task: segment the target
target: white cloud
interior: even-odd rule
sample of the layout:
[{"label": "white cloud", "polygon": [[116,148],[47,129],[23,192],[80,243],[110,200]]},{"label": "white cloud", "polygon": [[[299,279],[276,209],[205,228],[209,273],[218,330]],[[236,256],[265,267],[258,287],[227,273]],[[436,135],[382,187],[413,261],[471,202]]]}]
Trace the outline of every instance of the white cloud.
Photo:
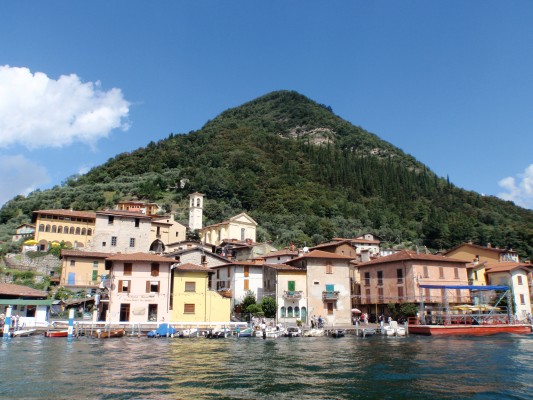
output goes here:
[{"label": "white cloud", "polygon": [[39,72],[32,74],[28,68],[12,67],[5,65],[0,67],[0,148],[18,144],[33,149],[43,147],[60,147],[70,145],[74,140],[92,145],[98,140],[108,136],[110,131],[117,128],[128,130],[127,118],[130,103],[124,99],[120,89],[114,88],[104,92],[99,82],[89,82],[83,83],[76,74],[62,75],[56,80],[49,78],[46,74]]},{"label": "white cloud", "polygon": [[517,175],[518,180],[513,177],[507,177],[499,181],[499,186],[503,188],[506,192],[498,194],[498,197],[503,199],[512,201],[525,208],[533,209],[533,163],[527,167],[523,173]]},{"label": "white cloud", "polygon": [[45,169],[32,161],[20,155],[14,156],[0,156],[0,169],[2,172],[0,175],[0,186],[2,189],[0,192],[0,207],[14,197],[21,194],[26,195],[40,186],[49,182],[49,178]]}]

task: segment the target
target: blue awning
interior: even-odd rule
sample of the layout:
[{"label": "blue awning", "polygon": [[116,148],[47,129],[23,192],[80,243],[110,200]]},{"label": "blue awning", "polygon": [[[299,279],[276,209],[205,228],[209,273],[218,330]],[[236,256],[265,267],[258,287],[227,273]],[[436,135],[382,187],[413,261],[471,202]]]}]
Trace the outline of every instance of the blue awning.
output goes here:
[{"label": "blue awning", "polygon": [[502,290],[504,291],[509,290],[509,286],[489,286],[467,285],[438,285],[420,284],[419,286],[420,288],[435,289],[451,289],[474,290],[486,291],[490,290]]}]

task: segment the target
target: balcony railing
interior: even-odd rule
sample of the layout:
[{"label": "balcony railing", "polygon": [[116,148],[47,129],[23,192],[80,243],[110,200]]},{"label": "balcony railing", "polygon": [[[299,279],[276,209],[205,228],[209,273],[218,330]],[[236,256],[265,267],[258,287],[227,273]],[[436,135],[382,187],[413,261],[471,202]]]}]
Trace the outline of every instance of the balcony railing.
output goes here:
[{"label": "balcony railing", "polygon": [[286,291],[288,290],[284,291],[283,296],[284,299],[293,300],[299,300],[302,298],[303,292],[304,291]]},{"label": "balcony railing", "polygon": [[323,291],[323,295],[322,296],[323,300],[338,300],[339,296],[339,291]]}]

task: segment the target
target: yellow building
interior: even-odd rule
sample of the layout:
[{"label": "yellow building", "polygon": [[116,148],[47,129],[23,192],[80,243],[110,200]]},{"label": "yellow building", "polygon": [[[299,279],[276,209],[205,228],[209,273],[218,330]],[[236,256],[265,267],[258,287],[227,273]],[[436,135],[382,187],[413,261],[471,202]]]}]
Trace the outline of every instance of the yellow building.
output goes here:
[{"label": "yellow building", "polygon": [[84,248],[91,239],[94,233],[96,217],[96,213],[85,211],[76,211],[59,209],[57,210],[42,210],[34,211],[33,219],[34,219],[36,228],[35,235],[35,239],[38,243],[38,250],[47,252],[52,242],[65,243],[68,247],[77,248]]},{"label": "yellow building", "polygon": [[230,318],[231,308],[230,304],[231,300],[223,297],[209,287],[209,274],[214,273],[211,269],[201,266],[188,263],[176,266],[173,271],[172,306],[170,313],[170,320],[173,322],[229,322]]},{"label": "yellow building", "polygon": [[147,215],[151,216],[152,215],[156,215],[161,209],[158,204],[154,203],[147,203],[140,201],[135,201],[120,201],[117,203],[116,210],[126,211],[133,212],[138,212]]},{"label": "yellow building", "polygon": [[201,229],[201,237],[205,243],[209,243],[214,245],[218,245],[225,240],[239,240],[243,241],[248,240],[251,242],[256,242],[256,229],[258,224],[249,216],[245,213],[241,213],[223,222],[205,227]]},{"label": "yellow building", "polygon": [[67,250],[65,249],[61,251],[62,263],[62,269],[60,281],[60,286],[72,289],[98,289],[102,276],[109,274],[105,269],[105,259],[112,255],[108,253],[73,250]]},{"label": "yellow building", "polygon": [[470,262],[485,262],[483,261],[492,262],[519,262],[519,257],[517,252],[511,249],[502,249],[497,247],[495,248],[490,245],[484,246],[477,245],[470,243],[462,243],[443,253],[445,256],[463,260]]}]

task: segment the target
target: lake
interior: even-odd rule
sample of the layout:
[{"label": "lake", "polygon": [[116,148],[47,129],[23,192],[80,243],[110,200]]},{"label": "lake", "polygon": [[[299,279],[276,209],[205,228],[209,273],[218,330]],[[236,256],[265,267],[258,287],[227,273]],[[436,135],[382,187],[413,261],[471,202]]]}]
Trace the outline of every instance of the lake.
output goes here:
[{"label": "lake", "polygon": [[129,337],[103,340],[81,337],[69,341],[65,338],[47,338],[40,336],[0,340],[1,378],[0,399],[83,399],[87,398],[104,399],[362,399],[370,398],[389,399],[467,399],[533,399],[533,335],[501,335],[487,337],[452,337],[444,338],[412,336],[402,338],[379,336],[364,338],[352,336],[336,339],[330,337],[262,339],[258,338],[196,339]]}]

